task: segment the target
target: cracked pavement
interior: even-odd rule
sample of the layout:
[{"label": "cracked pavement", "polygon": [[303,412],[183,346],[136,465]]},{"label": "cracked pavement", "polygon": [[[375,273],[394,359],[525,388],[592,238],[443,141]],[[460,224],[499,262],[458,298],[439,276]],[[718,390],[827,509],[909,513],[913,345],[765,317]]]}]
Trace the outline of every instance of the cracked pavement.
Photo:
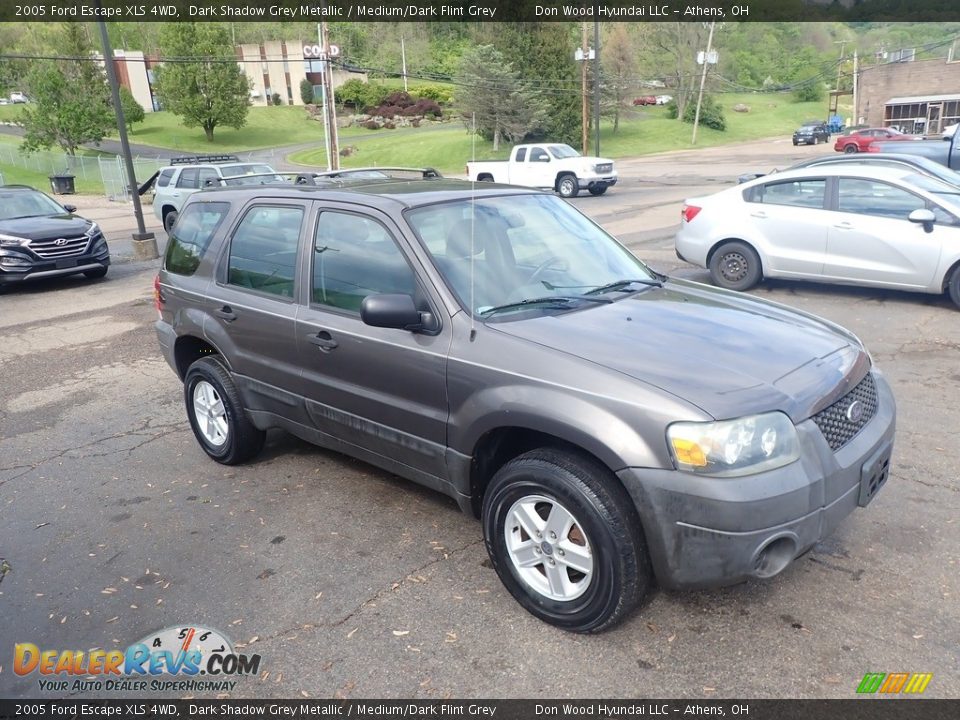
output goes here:
[{"label": "cracked pavement", "polygon": [[[490,697],[851,697],[865,671],[933,672],[926,696],[960,697],[958,648],[960,617],[960,484],[955,467],[960,423],[959,314],[944,298],[786,282],[764,283],[753,294],[831,318],[858,333],[890,380],[899,403],[898,432],[891,479],[868,508],[856,512],[831,536],[774,580],[686,594],[656,591],[628,622],[600,636],[575,636],[551,628],[529,617],[501,586],[485,555],[479,522],[462,515],[451,500],[368,466],[273,431],[259,460],[233,469],[214,464],[200,451],[185,420],[181,385],[159,355],[152,327],[151,285],[156,264],[124,263],[99,282],[70,278],[16,291],[0,298],[0,522],[0,697],[38,697],[37,677],[19,678],[11,671],[14,642],[33,642],[45,649],[122,648],[161,628],[198,623],[220,630],[246,652],[262,654],[261,676],[240,679],[231,697]],[[785,165],[808,152],[755,144],[624,162],[624,182],[602,198],[579,198],[573,201],[659,270],[703,281],[707,275],[676,260],[670,235],[682,197],[714,189],[745,171]]]}]

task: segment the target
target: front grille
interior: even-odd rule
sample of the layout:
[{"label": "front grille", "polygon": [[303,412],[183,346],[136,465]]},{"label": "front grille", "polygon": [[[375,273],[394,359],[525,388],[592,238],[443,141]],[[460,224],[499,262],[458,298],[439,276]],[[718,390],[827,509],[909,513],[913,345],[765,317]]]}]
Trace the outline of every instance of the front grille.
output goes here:
[{"label": "front grille", "polygon": [[[812,417],[832,450],[837,451],[848,443],[870,420],[876,412],[878,403],[876,386],[872,376],[869,372],[858,385],[836,402]],[[862,411],[859,416],[850,409],[857,403]]]},{"label": "front grille", "polygon": [[[82,236],[56,239],[34,240],[29,243],[28,247],[41,258],[48,259],[57,259],[82,254],[91,238],[85,235]],[[66,240],[60,244],[56,243]]]},{"label": "front grille", "polygon": [[595,172],[600,173],[608,173],[612,171],[613,167],[611,163],[606,163],[604,164],[597,164],[595,167]]}]

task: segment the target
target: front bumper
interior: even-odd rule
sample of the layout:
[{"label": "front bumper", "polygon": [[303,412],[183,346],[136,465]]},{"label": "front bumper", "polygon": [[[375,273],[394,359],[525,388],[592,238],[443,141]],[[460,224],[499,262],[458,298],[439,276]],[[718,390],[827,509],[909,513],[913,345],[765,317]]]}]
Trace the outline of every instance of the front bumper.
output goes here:
[{"label": "front bumper", "polygon": [[638,509],[654,570],[661,585],[670,588],[696,588],[732,584],[753,577],[769,577],[783,570],[790,562],[829,534],[859,505],[866,505],[886,479],[895,431],[895,405],[892,393],[882,375],[874,374],[879,399],[876,414],[848,444],[833,453],[814,421],[808,419],[797,426],[802,458],[785,467],[740,478],[711,478],[671,470],[628,468],[617,473]]},{"label": "front bumper", "polygon": [[611,176],[579,177],[578,180],[579,189],[586,189],[604,187],[613,187],[617,182],[619,178],[615,175]]},{"label": "front bumper", "polygon": [[109,249],[105,247],[102,251],[53,260],[49,259],[38,259],[30,255],[5,250],[0,256],[0,285],[20,283],[25,281],[69,275],[100,269],[110,265],[110,256]]}]

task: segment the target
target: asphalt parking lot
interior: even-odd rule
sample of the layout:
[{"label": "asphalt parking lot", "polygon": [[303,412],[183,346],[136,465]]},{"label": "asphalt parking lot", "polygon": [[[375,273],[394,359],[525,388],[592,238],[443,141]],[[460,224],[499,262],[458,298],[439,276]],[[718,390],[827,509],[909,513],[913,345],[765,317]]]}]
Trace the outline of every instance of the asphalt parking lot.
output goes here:
[{"label": "asphalt parking lot", "polygon": [[[0,555],[9,566],[0,583],[0,697],[60,697],[13,673],[13,644],[31,642],[45,649],[119,649],[171,625],[213,627],[262,660],[257,676],[239,678],[229,697],[459,698],[506,697],[851,697],[866,672],[933,672],[926,696],[960,698],[960,480],[955,472],[960,432],[960,313],[943,297],[784,282],[764,283],[752,293],[827,317],[857,332],[892,385],[898,402],[898,431],[891,479],[868,508],[856,511],[835,533],[773,580],[709,591],[653,594],[637,613],[613,630],[596,636],[576,636],[552,628],[528,616],[503,588],[485,556],[480,525],[444,497],[361,463],[274,432],[257,462],[229,469],[207,460],[188,429],[179,382],[160,356],[153,331],[152,283],[157,263],[122,262],[102,281],[67,279],[21,289],[0,297]],[[619,163],[623,182],[604,196],[573,201],[659,270],[706,282],[706,273],[676,260],[671,239],[682,197],[721,189],[743,171],[777,168],[823,149],[793,148],[788,140],[645,158]],[[113,213],[118,256],[134,223],[121,210],[92,207],[87,214]]]}]

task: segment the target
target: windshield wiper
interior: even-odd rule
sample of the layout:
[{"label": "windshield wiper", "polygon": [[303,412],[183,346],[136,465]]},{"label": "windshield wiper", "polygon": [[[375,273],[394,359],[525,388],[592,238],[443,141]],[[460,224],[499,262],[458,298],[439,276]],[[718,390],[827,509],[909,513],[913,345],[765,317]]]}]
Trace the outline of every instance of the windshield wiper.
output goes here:
[{"label": "windshield wiper", "polygon": [[662,287],[662,281],[658,279],[648,278],[642,279],[624,279],[611,282],[600,286],[588,291],[585,295],[597,295],[616,290],[621,290],[627,286],[633,284],[639,284],[651,287]]},{"label": "windshield wiper", "polygon": [[510,303],[503,304],[482,310],[479,314],[485,316],[489,316],[497,312],[505,310],[520,308],[531,305],[552,305],[558,309],[564,309],[569,307],[573,303],[579,301],[584,301],[605,304],[609,304],[613,302],[609,299],[605,298],[589,297],[584,295],[575,295],[571,296],[547,296],[535,298],[530,298]]}]

